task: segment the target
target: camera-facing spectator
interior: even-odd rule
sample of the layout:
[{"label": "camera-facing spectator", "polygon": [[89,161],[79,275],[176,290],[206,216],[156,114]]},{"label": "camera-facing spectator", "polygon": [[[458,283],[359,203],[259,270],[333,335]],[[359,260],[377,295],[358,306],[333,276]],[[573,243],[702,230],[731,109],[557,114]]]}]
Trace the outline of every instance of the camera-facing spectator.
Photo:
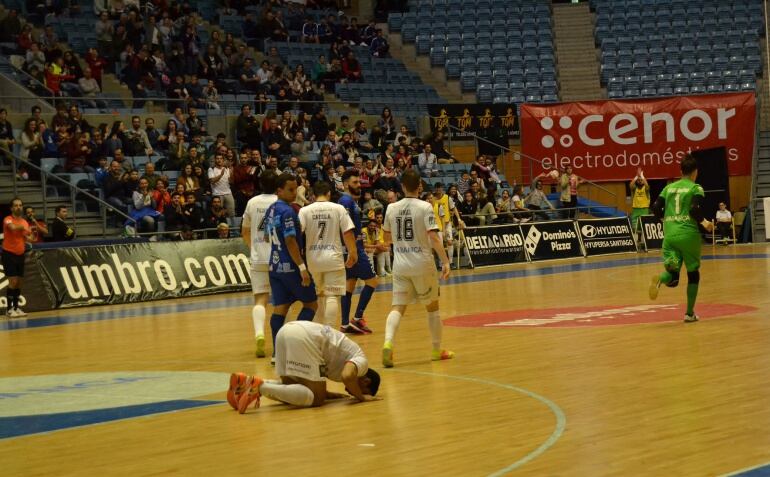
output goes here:
[{"label": "camera-facing spectator", "polygon": [[66,206],[57,206],[55,212],[55,217],[52,223],[51,230],[51,241],[55,242],[68,241],[73,240],[76,236],[75,230],[67,224],[66,220],[68,216],[68,210]]},{"label": "camera-facing spectator", "polygon": [[30,241],[32,244],[45,242],[45,237],[49,234],[48,228],[45,222],[36,218],[33,207],[25,206],[23,214],[29,225],[31,234]]}]

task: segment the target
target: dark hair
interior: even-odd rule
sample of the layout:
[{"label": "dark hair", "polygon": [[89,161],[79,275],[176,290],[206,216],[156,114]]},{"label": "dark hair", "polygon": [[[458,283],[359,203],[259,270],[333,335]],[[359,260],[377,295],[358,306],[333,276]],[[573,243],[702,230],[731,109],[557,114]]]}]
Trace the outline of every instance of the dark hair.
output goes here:
[{"label": "dark hair", "polygon": [[61,210],[66,209],[67,209],[67,207],[63,205],[60,205],[55,208],[55,214],[58,214]]},{"label": "dark hair", "polygon": [[408,169],[402,174],[401,181],[403,186],[406,190],[410,192],[414,192],[418,191],[421,183],[421,178],[419,173],[413,169]]},{"label": "dark hair", "polygon": [[15,198],[12,198],[9,204],[10,207],[13,207],[13,203],[16,201],[22,202],[21,203],[22,207],[23,206],[23,202],[21,198],[17,197],[13,197]]},{"label": "dark hair", "polygon": [[331,186],[328,182],[319,180],[313,186],[313,192],[316,197],[329,195],[331,191]]},{"label": "dark hair", "polygon": [[349,117],[346,115],[342,115],[340,118],[341,121],[348,120],[349,120]]},{"label": "dark hair", "polygon": [[444,185],[440,182],[436,182],[434,185],[433,189],[436,190],[445,188],[444,187]]},{"label": "dark hair", "polygon": [[688,153],[681,162],[680,169],[683,175],[689,175],[697,170],[697,163],[696,159],[691,155],[693,154]]},{"label": "dark hair", "polygon": [[297,178],[293,175],[289,173],[282,173],[276,178],[275,182],[276,190],[284,188],[289,181],[297,182]]},{"label": "dark hair", "polygon": [[271,170],[264,170],[259,177],[260,186],[263,194],[274,194],[276,189],[276,180],[277,176],[275,172]]},{"label": "dark hair", "polygon": [[346,169],[342,176],[342,181],[344,182],[348,181],[351,177],[360,177],[360,175],[359,171],[355,169],[349,168],[350,169]]},{"label": "dark hair", "polygon": [[371,380],[369,387],[372,396],[376,396],[380,385],[381,379],[379,374],[374,370],[370,368],[367,372],[365,376]]}]

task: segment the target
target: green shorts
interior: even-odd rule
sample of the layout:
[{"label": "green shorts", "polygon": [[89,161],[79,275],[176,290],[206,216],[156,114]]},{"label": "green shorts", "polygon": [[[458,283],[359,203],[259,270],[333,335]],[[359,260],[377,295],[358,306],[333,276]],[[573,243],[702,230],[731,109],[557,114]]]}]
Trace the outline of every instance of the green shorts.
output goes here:
[{"label": "green shorts", "polygon": [[671,271],[679,271],[683,263],[687,272],[693,272],[698,270],[700,266],[702,240],[699,235],[682,235],[684,236],[664,237],[662,252],[664,261],[664,266]]},{"label": "green shorts", "polygon": [[648,208],[632,208],[631,221],[634,232],[638,232],[640,228],[639,217],[646,215],[650,215]]}]

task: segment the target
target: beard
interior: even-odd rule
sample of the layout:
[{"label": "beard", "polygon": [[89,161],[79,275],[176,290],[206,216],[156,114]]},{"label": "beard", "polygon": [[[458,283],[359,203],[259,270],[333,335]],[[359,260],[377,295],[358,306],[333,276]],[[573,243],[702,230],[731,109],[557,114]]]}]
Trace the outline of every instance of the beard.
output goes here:
[{"label": "beard", "polygon": [[349,192],[351,196],[358,197],[362,196],[361,195],[361,190],[360,186],[356,188],[352,187],[353,186],[348,186],[348,192]]}]

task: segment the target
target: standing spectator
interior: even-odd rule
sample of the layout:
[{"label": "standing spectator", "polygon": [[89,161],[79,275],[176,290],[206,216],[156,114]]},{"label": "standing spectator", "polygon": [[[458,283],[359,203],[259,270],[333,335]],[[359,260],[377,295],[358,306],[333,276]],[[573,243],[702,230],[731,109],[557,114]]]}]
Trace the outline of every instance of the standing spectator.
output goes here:
[{"label": "standing spectator", "polygon": [[560,178],[561,196],[562,208],[566,208],[566,217],[573,219],[577,218],[578,212],[577,206],[578,204],[578,186],[584,182],[584,180],[573,173],[572,165],[567,165]]},{"label": "standing spectator", "polygon": [[[87,64],[91,71],[91,74],[98,84],[101,89],[102,86],[102,76],[104,67],[108,64],[107,60],[100,56],[95,48],[89,48],[85,60]],[[110,51],[108,50],[101,50],[104,51]]]},{"label": "standing spectator", "polygon": [[[169,112],[174,113],[178,108],[181,112],[188,104],[192,102],[192,98],[189,93],[184,83],[184,78],[180,75],[174,77],[174,81],[168,88],[166,92],[167,98],[177,100],[175,101],[169,101],[167,106]],[[181,125],[177,124],[177,128]]]},{"label": "standing spectator", "polygon": [[34,209],[27,205],[24,209],[24,216],[30,227],[30,242],[34,244],[45,242],[45,237],[48,233],[48,228],[45,222],[37,219],[34,213]]},{"label": "standing spectator", "polygon": [[235,215],[235,203],[230,184],[233,179],[231,166],[225,166],[224,156],[221,154],[216,154],[214,167],[210,168],[208,172],[208,176],[211,186],[212,197],[219,197],[221,201],[228,213],[231,217]]},{"label": "standing spectator", "polygon": [[30,49],[32,44],[34,41],[32,35],[32,28],[31,24],[27,23],[22,28],[16,39],[19,54],[24,54]]},{"label": "standing spectator", "polygon": [[[43,156],[43,147],[42,136],[37,127],[37,122],[32,117],[25,122],[24,128],[20,135],[20,141],[21,145],[20,158],[24,161],[28,161],[36,165],[40,166],[40,161]],[[29,178],[29,171],[27,167],[20,165],[19,170],[19,175],[23,178]]]},{"label": "standing spectator", "polygon": [[55,242],[70,241],[76,237],[75,230],[66,223],[66,221],[68,214],[68,210],[66,206],[57,206],[55,212],[55,217],[52,223],[51,230],[52,228],[52,236],[51,241]]},{"label": "standing spectator", "polygon": [[236,137],[238,141],[244,143],[251,149],[257,149],[261,148],[262,139],[260,133],[260,125],[258,119],[251,113],[251,108],[247,103],[241,106],[241,113],[238,117],[236,123]]},{"label": "standing spectator", "polygon": [[27,316],[19,307],[19,298],[21,294],[21,286],[24,275],[25,255],[27,248],[27,243],[30,239],[31,233],[29,225],[22,216],[23,204],[21,199],[15,198],[10,202],[11,214],[3,219],[3,227],[4,239],[2,245],[2,262],[4,273],[8,280],[8,286],[6,291],[7,299],[7,316],[11,318]]},{"label": "standing spectator", "polygon": [[248,151],[242,150],[239,159],[239,164],[233,168],[233,185],[236,207],[236,215],[242,215],[248,201],[255,194],[255,186],[261,170],[258,163],[251,162],[251,157]]}]

